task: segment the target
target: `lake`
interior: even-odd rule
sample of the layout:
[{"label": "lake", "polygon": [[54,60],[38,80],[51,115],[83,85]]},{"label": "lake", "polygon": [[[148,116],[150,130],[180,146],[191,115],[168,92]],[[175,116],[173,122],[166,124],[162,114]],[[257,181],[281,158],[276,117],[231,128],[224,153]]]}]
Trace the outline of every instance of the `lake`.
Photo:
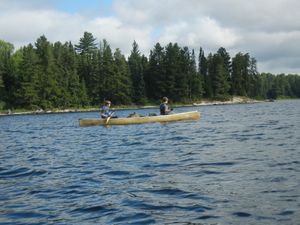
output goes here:
[{"label": "lake", "polygon": [[[98,112],[35,115],[9,116],[0,116],[0,224],[277,224],[300,224],[300,100],[286,100],[253,104],[221,105],[175,108],[176,113],[197,110],[201,112],[201,120],[163,124],[156,123],[152,124],[104,127],[79,127],[77,119],[100,117]],[[158,109],[143,109],[139,110],[123,110],[115,112],[119,117],[126,116],[134,111],[144,115],[154,112],[158,113]]]}]

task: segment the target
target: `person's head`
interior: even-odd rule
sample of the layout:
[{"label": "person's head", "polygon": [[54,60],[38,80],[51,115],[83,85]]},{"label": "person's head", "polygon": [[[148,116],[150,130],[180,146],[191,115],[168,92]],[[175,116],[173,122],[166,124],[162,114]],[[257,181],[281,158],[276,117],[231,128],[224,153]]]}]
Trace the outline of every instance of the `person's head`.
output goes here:
[{"label": "person's head", "polygon": [[163,102],[167,103],[168,102],[168,98],[167,97],[163,97],[162,100]]},{"label": "person's head", "polygon": [[111,101],[107,100],[104,102],[106,106],[110,106],[111,105]]}]

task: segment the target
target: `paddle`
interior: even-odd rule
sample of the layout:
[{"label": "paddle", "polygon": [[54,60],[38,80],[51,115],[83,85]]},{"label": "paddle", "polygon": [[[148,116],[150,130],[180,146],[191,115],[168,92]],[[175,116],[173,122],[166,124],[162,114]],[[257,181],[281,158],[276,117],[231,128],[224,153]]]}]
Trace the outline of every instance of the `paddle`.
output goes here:
[{"label": "paddle", "polygon": [[115,112],[112,112],[109,117],[108,117],[106,121],[106,125],[107,125],[109,121],[114,113]]}]

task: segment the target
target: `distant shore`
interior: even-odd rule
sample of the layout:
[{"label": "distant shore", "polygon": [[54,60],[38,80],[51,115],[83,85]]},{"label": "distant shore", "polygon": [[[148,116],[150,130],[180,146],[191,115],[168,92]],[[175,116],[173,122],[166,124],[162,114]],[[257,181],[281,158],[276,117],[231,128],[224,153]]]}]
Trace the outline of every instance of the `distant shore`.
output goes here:
[{"label": "distant shore", "polygon": [[[8,110],[5,112],[0,112],[0,116],[21,115],[33,115],[44,114],[65,113],[87,112],[95,112],[99,111],[99,108],[89,108],[85,109],[82,108],[78,109],[63,109],[43,110],[41,109],[33,111],[27,110],[29,111],[16,111]],[[271,100],[264,100],[260,101],[248,98],[242,97],[234,97],[230,100],[226,101],[212,101],[204,100],[200,102],[195,102],[191,104],[179,105],[174,105],[175,107],[192,106],[200,106],[219,105],[240,104],[250,104],[269,101],[273,101]],[[113,110],[130,109],[139,109],[154,108],[158,108],[158,106],[154,106],[148,105],[146,106],[133,106],[119,107],[113,108]]]},{"label": "distant shore", "polygon": [[257,100],[244,97],[234,97],[230,100],[226,101],[203,101],[200,103],[193,103],[193,106],[197,106],[218,105],[235,104],[250,104],[264,102],[268,101],[268,102],[272,100]]}]

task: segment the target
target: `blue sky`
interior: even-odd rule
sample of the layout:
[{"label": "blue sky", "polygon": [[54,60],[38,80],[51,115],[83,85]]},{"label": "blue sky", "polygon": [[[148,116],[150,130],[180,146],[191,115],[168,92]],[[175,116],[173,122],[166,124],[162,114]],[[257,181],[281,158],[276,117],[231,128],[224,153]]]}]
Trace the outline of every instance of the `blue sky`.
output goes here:
[{"label": "blue sky", "polygon": [[249,1],[231,0],[163,0],[157,1],[147,0],[6,0],[0,0],[0,39],[12,43],[16,49],[30,43],[34,44],[38,37],[45,35],[49,41],[54,42],[58,41],[62,42],[70,41],[76,45],[85,31],[91,32],[99,43],[105,38],[113,49],[119,48],[126,55],[130,54],[134,39],[138,44],[141,52],[147,56],[158,41],[164,47],[170,42],[176,42],[181,46],[187,46],[197,52],[201,46],[204,50],[206,55],[216,52],[220,47],[224,47],[233,58],[237,52],[247,53],[258,60],[258,72],[285,73],[300,73],[300,0],[253,0]]},{"label": "blue sky", "polygon": [[88,12],[95,15],[98,14],[105,16],[110,16],[113,14],[112,11],[112,0],[53,0],[54,6],[59,10],[70,13],[77,13]]}]

